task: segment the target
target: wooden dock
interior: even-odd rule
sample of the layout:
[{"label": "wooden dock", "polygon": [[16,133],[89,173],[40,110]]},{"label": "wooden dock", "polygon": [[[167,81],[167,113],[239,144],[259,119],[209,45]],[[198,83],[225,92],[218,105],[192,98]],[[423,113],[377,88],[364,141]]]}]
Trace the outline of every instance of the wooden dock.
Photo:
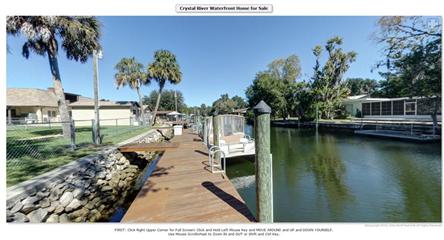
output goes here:
[{"label": "wooden dock", "polygon": [[180,146],[167,148],[159,161],[155,170],[145,183],[134,201],[123,218],[122,222],[182,223],[187,222],[245,223],[255,221],[254,217],[246,206],[244,201],[225,174],[214,174],[208,171],[208,151],[198,136],[189,130],[184,130],[183,135],[173,137],[172,142]]},{"label": "wooden dock", "polygon": [[160,151],[164,151],[168,149],[174,148],[178,148],[180,143],[176,142],[171,142],[173,143],[144,143],[130,144],[124,145],[118,148],[120,152],[136,152],[153,151],[151,152]]},{"label": "wooden dock", "polygon": [[354,134],[362,135],[387,138],[398,139],[410,141],[421,142],[439,142],[442,136],[438,135],[417,135],[413,134],[409,135],[408,132],[393,131],[385,130],[357,130]]}]

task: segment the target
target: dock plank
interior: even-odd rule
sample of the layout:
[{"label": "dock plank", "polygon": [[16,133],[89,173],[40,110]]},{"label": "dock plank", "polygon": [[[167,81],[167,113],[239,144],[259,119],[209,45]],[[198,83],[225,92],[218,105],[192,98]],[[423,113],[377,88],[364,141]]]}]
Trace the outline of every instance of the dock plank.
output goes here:
[{"label": "dock plank", "polygon": [[214,174],[206,169],[208,159],[207,150],[201,142],[196,141],[197,136],[189,130],[184,130],[183,135],[174,137],[171,142],[179,146],[166,148],[153,173],[147,180],[121,222],[152,222],[156,223],[173,222],[223,222],[238,223],[255,221],[254,217],[233,185],[225,174]]},{"label": "dock plank", "polygon": [[180,147],[178,142],[173,142],[171,143],[144,143],[130,144],[124,145],[119,147],[119,151],[122,152],[134,152],[153,151],[164,151],[167,149]]}]

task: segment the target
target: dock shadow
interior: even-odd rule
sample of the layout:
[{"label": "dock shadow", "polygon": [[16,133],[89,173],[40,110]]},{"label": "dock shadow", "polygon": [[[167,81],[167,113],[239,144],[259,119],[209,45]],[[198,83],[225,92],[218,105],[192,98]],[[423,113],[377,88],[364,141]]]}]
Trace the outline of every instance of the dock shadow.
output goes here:
[{"label": "dock shadow", "polygon": [[173,169],[174,167],[175,166],[171,166],[167,167],[157,167],[153,172],[150,177],[159,177],[164,175],[168,175],[169,174],[169,170]]},{"label": "dock shadow", "polygon": [[200,150],[194,150],[194,152],[207,156],[208,156],[208,153]]},{"label": "dock shadow", "polygon": [[218,187],[213,183],[208,181],[204,181],[201,185],[211,192],[234,209],[240,213],[250,221],[254,222],[256,221],[254,217],[251,213],[246,205],[230,194]]}]

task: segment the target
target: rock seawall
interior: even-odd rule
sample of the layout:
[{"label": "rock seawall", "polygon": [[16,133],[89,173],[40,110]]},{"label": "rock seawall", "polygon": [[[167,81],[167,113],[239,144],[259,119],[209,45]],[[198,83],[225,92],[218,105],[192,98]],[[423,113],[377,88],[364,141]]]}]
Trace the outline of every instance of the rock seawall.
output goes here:
[{"label": "rock seawall", "polygon": [[[7,198],[7,222],[49,222],[53,223],[76,222],[88,222],[107,221],[117,208],[122,205],[135,190],[134,187],[136,180],[146,165],[155,157],[155,153],[145,153],[142,157],[132,154],[123,155],[115,147],[104,151],[89,160],[76,169],[49,181],[34,187],[33,180],[19,188],[24,190]],[[155,130],[151,130],[148,134],[137,140],[137,142],[159,142],[164,140],[164,136],[171,136],[171,130],[162,130],[162,134]]]}]

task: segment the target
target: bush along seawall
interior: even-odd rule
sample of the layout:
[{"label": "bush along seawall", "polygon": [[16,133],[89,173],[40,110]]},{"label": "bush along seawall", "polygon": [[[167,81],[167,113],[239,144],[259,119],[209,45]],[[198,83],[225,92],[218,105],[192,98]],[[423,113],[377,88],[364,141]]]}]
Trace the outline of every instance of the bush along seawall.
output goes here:
[{"label": "bush along seawall", "polygon": [[[18,185],[7,189],[7,222],[50,222],[54,223],[61,222],[108,222],[118,209],[124,208],[128,203],[133,201],[141,186],[138,182],[143,181],[145,172],[158,156],[158,153],[146,153],[142,154],[130,153],[123,154],[115,147],[103,150],[95,155],[88,156]],[[151,130],[133,142],[141,143],[160,142],[167,140],[172,134],[172,130]]]}]

